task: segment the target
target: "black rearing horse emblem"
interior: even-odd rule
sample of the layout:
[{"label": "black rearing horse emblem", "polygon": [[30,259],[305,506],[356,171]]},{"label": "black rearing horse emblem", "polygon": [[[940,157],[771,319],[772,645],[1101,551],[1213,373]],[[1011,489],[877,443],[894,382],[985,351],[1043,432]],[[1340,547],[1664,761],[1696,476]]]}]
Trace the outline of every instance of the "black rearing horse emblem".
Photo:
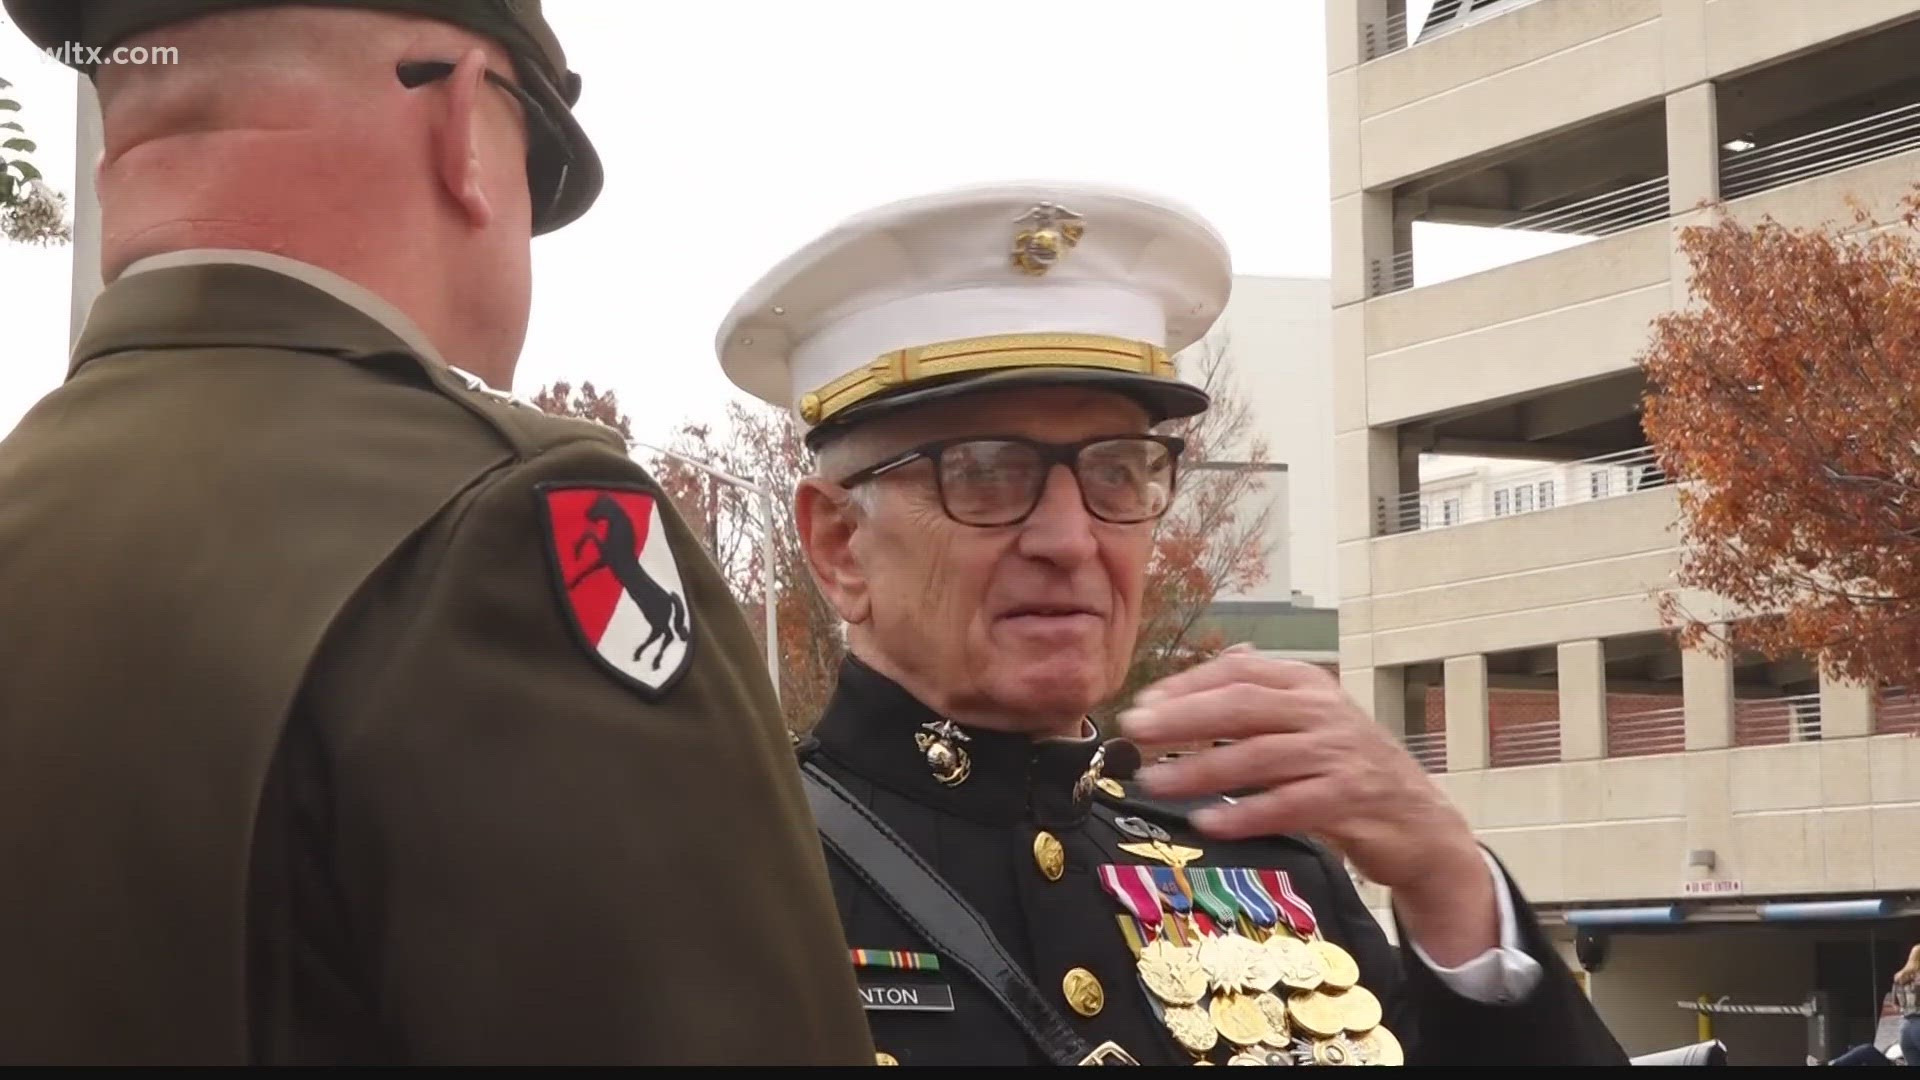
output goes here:
[{"label": "black rearing horse emblem", "polygon": [[604,525],[604,537],[590,532],[582,534],[576,544],[574,554],[577,559],[587,542],[593,541],[597,548],[596,560],[578,572],[568,586],[569,592],[592,573],[604,569],[613,575],[649,623],[651,634],[634,652],[633,659],[637,662],[655,641],[661,642],[651,665],[654,670],[660,669],[666,648],[672,644],[677,633],[680,640],[691,642],[682,597],[658,585],[639,562],[634,524],[622,506],[610,494],[601,493],[586,512],[586,519]]}]

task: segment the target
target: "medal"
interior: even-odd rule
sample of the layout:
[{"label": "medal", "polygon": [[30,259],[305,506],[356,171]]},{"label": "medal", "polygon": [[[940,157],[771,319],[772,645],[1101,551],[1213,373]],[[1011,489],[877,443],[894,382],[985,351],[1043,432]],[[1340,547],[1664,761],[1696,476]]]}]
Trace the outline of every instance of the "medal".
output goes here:
[{"label": "medal", "polygon": [[1218,1032],[1207,1011],[1196,1005],[1169,1005],[1164,1011],[1162,1019],[1177,1041],[1190,1052],[1203,1055],[1214,1048],[1218,1042]]},{"label": "medal", "polygon": [[1272,962],[1280,983],[1294,991],[1311,991],[1320,988],[1324,977],[1319,957],[1310,944],[1281,932],[1277,932],[1262,945]]},{"label": "medal", "polygon": [[1174,942],[1165,923],[1149,867],[1105,865],[1098,868],[1097,875],[1106,891],[1122,904],[1154,939],[1140,949],[1137,965],[1141,981],[1154,996],[1171,1006],[1194,1005],[1203,1000],[1208,988],[1207,976],[1193,951]]},{"label": "medal", "polygon": [[1321,1066],[1338,1066],[1359,1065],[1360,1061],[1350,1044],[1340,1038],[1313,1040],[1311,1052],[1313,1064]]},{"label": "medal", "polygon": [[1385,1027],[1378,1026],[1352,1041],[1363,1063],[1370,1065],[1398,1067],[1404,1065],[1404,1051],[1397,1038]]},{"label": "medal", "polygon": [[1274,1037],[1268,1029],[1264,1016],[1252,997],[1236,992],[1214,994],[1209,1010],[1214,1027],[1228,1040],[1241,1047],[1252,1047]]},{"label": "medal", "polygon": [[1170,1006],[1196,1005],[1206,996],[1208,985],[1207,975],[1190,950],[1174,944],[1164,936],[1145,948],[1139,963],[1139,974],[1148,989]]},{"label": "medal", "polygon": [[1255,993],[1271,990],[1281,976],[1268,952],[1256,942],[1237,933],[1240,908],[1221,868],[1193,867],[1188,871],[1188,880],[1194,889],[1194,898],[1223,932],[1204,946],[1202,961],[1217,988],[1240,990]]},{"label": "medal", "polygon": [[1263,1040],[1268,1046],[1283,1050],[1290,1046],[1290,1023],[1287,1004],[1272,992],[1258,994],[1253,1000],[1261,1013],[1267,1028],[1267,1037]]},{"label": "medal", "polygon": [[1382,1007],[1376,996],[1365,988],[1357,985],[1332,995],[1341,1007],[1343,1028],[1358,1035],[1373,1030],[1382,1020]]},{"label": "medal", "polygon": [[1291,998],[1288,1002],[1288,1009],[1293,1022],[1306,1033],[1328,1039],[1338,1035],[1345,1029],[1345,1010],[1336,999],[1322,991],[1314,991]]},{"label": "medal", "polygon": [[1311,946],[1318,959],[1324,981],[1329,987],[1342,990],[1355,986],[1359,977],[1358,965],[1351,955],[1338,946],[1324,939],[1312,941]]}]

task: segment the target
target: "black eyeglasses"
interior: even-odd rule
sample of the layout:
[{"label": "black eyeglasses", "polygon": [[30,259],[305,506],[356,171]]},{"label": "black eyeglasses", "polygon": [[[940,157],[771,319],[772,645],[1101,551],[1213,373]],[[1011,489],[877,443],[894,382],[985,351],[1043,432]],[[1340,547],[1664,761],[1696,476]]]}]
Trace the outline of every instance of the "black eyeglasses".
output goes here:
[{"label": "black eyeglasses", "polygon": [[852,474],[840,483],[849,489],[923,459],[932,462],[935,487],[944,512],[955,522],[983,528],[1023,523],[1037,508],[1054,465],[1065,465],[1076,479],[1086,511],[1100,520],[1116,524],[1134,524],[1157,519],[1169,509],[1176,485],[1177,461],[1186,444],[1177,437],[1157,435],[1102,436],[1068,444],[1049,443],[1017,436],[969,437],[926,443]]},{"label": "black eyeglasses", "polygon": [[[484,74],[488,81],[512,95],[521,105],[527,121],[529,136],[528,172],[530,196],[536,222],[546,219],[556,206],[573,158],[564,132],[538,100],[524,89],[489,69]],[[448,77],[457,67],[452,63],[440,61],[401,63],[395,72],[403,86],[413,89],[432,81]]]}]

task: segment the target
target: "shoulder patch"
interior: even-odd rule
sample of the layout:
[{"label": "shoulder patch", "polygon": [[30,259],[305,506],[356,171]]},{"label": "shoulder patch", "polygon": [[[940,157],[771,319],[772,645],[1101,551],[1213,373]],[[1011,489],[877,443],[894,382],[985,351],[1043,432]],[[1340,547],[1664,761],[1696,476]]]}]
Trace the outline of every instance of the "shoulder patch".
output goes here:
[{"label": "shoulder patch", "polygon": [[637,484],[549,482],[535,487],[542,513],[550,570],[560,603],[580,642],[609,670],[653,700],[671,689],[690,667],[694,644],[693,629],[679,569],[658,508],[662,493]]}]

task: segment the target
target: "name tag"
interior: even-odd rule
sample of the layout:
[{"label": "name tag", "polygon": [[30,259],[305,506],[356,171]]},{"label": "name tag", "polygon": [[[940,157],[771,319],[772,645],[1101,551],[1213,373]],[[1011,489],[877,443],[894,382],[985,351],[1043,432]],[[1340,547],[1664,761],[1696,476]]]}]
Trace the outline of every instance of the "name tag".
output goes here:
[{"label": "name tag", "polygon": [[947,1012],[956,1011],[951,988],[943,984],[920,983],[904,984],[863,984],[857,987],[865,1010],[872,1011],[910,1011]]}]

